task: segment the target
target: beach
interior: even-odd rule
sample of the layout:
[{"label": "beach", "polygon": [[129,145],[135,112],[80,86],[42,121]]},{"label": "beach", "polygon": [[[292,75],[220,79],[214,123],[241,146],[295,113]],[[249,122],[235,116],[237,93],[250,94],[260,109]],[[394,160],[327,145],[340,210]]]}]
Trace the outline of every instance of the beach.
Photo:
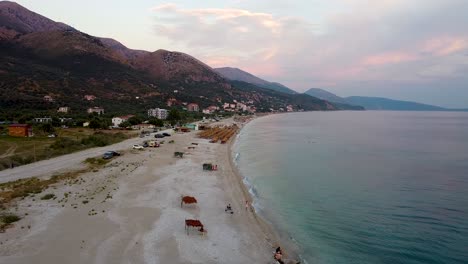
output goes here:
[{"label": "beach", "polygon": [[[198,138],[196,130],[188,133],[174,134],[158,148],[147,148],[141,151],[131,150],[129,145],[124,149],[111,149],[121,151],[123,155],[114,158],[104,166],[81,174],[76,180],[56,183],[40,194],[13,201],[9,211],[23,218],[0,235],[0,263],[194,263],[273,263],[272,252],[279,245],[274,230],[252,211],[245,208],[245,202],[251,199],[232,161],[230,146],[235,137],[226,144],[210,143],[205,139]],[[203,223],[206,233],[190,227],[188,235],[184,227],[185,219],[198,219]],[[186,195],[195,197],[198,203],[181,206],[181,197]],[[218,171],[202,171],[202,163],[217,164]],[[52,193],[57,199],[41,200],[41,195]],[[234,213],[230,214],[223,211],[230,203]],[[174,157],[175,151],[184,152],[183,158]],[[40,177],[51,177],[39,170]],[[228,119],[224,124],[233,124],[234,120]],[[174,144],[169,144],[168,140],[175,140]]]}]

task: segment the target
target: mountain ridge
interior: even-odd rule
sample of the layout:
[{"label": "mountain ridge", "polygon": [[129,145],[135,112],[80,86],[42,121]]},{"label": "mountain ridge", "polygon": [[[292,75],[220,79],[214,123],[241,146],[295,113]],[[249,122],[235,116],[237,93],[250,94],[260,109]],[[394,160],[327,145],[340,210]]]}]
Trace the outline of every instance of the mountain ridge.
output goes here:
[{"label": "mountain ridge", "polygon": [[[0,99],[1,111],[48,109],[52,110],[59,105],[67,105],[77,110],[83,110],[92,106],[103,106],[111,112],[118,112],[123,110],[144,112],[148,107],[164,106],[167,99],[176,98],[181,102],[196,102],[202,107],[213,105],[219,105],[223,102],[243,101],[250,102],[261,109],[280,109],[292,104],[295,110],[337,110],[346,106],[337,107],[331,103],[304,95],[292,97],[253,85],[246,89],[244,84],[239,88],[234,88],[232,82],[201,61],[185,53],[168,51],[160,49],[153,52],[129,49],[121,43],[113,39],[92,36],[61,23],[55,22],[16,4],[9,2],[0,2],[0,21],[7,21],[8,25],[0,24],[5,37],[0,43],[0,60],[5,63],[0,64],[0,92],[7,95]],[[83,97],[88,94],[96,95],[97,99],[93,101],[84,101]],[[51,96],[55,102],[44,102],[43,96]],[[39,21],[39,25],[34,25],[33,21]]]},{"label": "mountain ridge", "polygon": [[352,105],[363,106],[367,110],[380,110],[403,111],[467,111],[467,109],[453,109],[411,101],[393,99],[382,97],[358,96],[341,97],[334,94],[323,89],[317,88],[311,88],[305,92],[305,93],[318,98],[339,104],[343,103]]},{"label": "mountain ridge", "polygon": [[232,80],[237,81],[241,81],[257,85],[261,87],[277,91],[292,94],[297,94],[297,92],[279,83],[275,82],[270,82],[260,78],[248,72],[242,70],[238,68],[230,67],[221,67],[219,68],[214,68],[214,70],[226,78]]}]

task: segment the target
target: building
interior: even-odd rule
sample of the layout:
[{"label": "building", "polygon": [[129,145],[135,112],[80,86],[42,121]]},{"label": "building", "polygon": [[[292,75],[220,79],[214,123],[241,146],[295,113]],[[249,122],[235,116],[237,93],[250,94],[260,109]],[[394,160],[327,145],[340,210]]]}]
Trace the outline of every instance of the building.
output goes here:
[{"label": "building", "polygon": [[194,103],[191,103],[187,105],[187,110],[190,112],[197,112],[199,111],[199,107],[198,104]]},{"label": "building", "polygon": [[148,117],[155,117],[159,119],[163,120],[167,119],[168,115],[168,110],[164,109],[156,108],[154,109],[149,109],[148,112]]},{"label": "building", "polygon": [[70,107],[59,107],[57,111],[57,112],[62,113],[68,113],[70,111]]},{"label": "building", "polygon": [[52,96],[47,95],[43,97],[43,100],[47,102],[54,102],[54,100]]},{"label": "building", "polygon": [[204,109],[202,112],[206,114],[210,114],[215,112],[215,111],[219,110],[219,107],[215,106],[211,105],[213,106],[210,106]]},{"label": "building", "polygon": [[154,129],[155,127],[154,125],[145,123],[141,123],[143,124],[132,125],[131,128],[136,130],[136,129],[140,130],[145,129]]},{"label": "building", "polygon": [[245,111],[247,111],[247,105],[246,105],[242,103],[237,103],[237,106],[236,106],[238,110]]},{"label": "building", "polygon": [[288,112],[293,112],[293,106],[291,105],[289,105],[286,107],[287,111]]},{"label": "building", "polygon": [[119,127],[120,124],[126,121],[129,121],[127,120],[135,115],[125,115],[127,116],[113,117],[112,119],[112,123],[113,127]]},{"label": "building", "polygon": [[97,113],[99,115],[104,114],[104,108],[100,107],[91,107],[93,108],[88,108],[87,113]]},{"label": "building", "polygon": [[39,118],[35,118],[32,120],[36,123],[48,123],[52,122],[52,118],[50,117],[43,117]]},{"label": "building", "polygon": [[90,101],[94,101],[96,98],[96,96],[92,95],[85,95],[84,98],[85,100]]},{"label": "building", "polygon": [[33,136],[32,130],[32,126],[27,124],[12,124],[8,126],[9,130],[9,134],[10,136],[19,137],[29,137]]},{"label": "building", "polygon": [[177,100],[175,98],[171,98],[167,100],[167,106],[171,107],[172,106],[177,104]]}]

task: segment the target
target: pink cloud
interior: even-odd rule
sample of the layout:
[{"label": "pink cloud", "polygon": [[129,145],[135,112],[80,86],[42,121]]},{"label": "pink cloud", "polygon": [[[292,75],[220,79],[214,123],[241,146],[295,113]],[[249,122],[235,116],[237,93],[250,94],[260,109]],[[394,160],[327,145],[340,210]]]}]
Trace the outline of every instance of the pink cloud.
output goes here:
[{"label": "pink cloud", "polygon": [[395,64],[403,62],[413,61],[419,59],[417,58],[419,57],[409,53],[398,51],[394,52],[388,52],[380,54],[368,56],[366,57],[362,60],[362,64],[368,66],[377,66],[391,64]]},{"label": "pink cloud", "polygon": [[468,47],[468,42],[466,39],[458,37],[441,37],[437,38],[434,38],[426,42],[424,45],[423,51],[433,54],[437,56],[444,56],[452,54],[462,50]]}]

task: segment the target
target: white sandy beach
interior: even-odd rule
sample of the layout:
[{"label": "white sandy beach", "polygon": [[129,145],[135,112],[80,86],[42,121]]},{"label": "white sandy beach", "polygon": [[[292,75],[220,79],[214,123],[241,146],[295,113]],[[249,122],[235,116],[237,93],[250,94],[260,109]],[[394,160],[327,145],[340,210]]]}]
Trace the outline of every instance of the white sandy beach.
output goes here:
[{"label": "white sandy beach", "polygon": [[[38,195],[14,202],[11,211],[24,218],[0,235],[0,263],[226,263],[272,263],[272,251],[278,245],[270,228],[252,212],[244,209],[244,202],[250,198],[231,161],[229,144],[210,143],[206,140],[196,137],[196,131],[184,134],[176,134],[169,138],[175,140],[175,144],[164,143],[160,148],[148,148],[142,151],[128,150],[99,170],[83,174],[78,182],[58,184]],[[186,235],[184,225],[184,219],[200,219],[208,232],[203,236],[194,228]],[[179,206],[182,194],[196,197],[199,204]],[[202,165],[205,161],[218,165],[218,171],[202,171]],[[52,192],[58,197],[54,200],[40,200],[41,195]],[[235,214],[225,214],[224,209],[230,202]],[[175,151],[185,152],[183,159],[172,157]],[[195,149],[186,149],[193,142],[198,143]]]}]

